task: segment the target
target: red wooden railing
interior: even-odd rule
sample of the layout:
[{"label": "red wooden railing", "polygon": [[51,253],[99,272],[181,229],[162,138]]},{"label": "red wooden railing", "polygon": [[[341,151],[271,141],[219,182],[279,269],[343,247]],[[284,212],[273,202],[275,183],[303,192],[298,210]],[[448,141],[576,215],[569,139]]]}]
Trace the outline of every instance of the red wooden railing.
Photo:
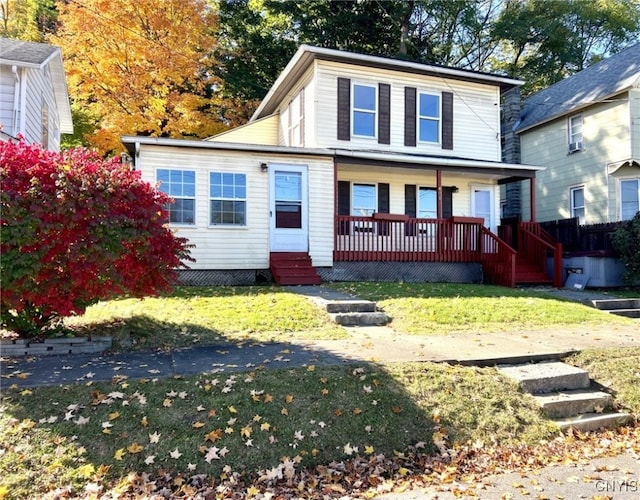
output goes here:
[{"label": "red wooden railing", "polygon": [[547,256],[553,255],[553,286],[560,289],[563,285],[562,272],[562,244],[554,240],[554,238],[537,223],[533,222],[521,222],[518,227],[518,248],[522,258],[529,262],[534,263],[539,266],[540,270],[546,273],[547,269]]},{"label": "red wooden railing", "polygon": [[388,214],[375,214],[371,217],[357,216],[336,216],[334,261],[409,261],[426,262],[430,261],[449,262],[478,262],[479,238],[481,225],[474,219],[467,218],[449,219],[417,219],[402,215]]},{"label": "red wooden railing", "polygon": [[487,278],[487,281],[493,284],[512,288],[515,287],[516,261],[516,251],[497,236],[485,227],[482,227],[481,252],[480,256],[484,274]]}]

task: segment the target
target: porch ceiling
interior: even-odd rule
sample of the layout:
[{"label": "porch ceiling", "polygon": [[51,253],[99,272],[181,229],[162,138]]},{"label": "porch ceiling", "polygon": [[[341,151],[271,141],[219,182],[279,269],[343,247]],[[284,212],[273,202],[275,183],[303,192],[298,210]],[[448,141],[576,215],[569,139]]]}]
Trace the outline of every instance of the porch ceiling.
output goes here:
[{"label": "porch ceiling", "polygon": [[429,170],[440,170],[445,172],[475,174],[498,180],[519,180],[535,178],[536,172],[546,169],[543,167],[531,165],[496,162],[447,157],[441,157],[384,152],[343,150],[335,150],[335,159],[338,164],[351,165],[366,165],[391,168],[405,168]]}]

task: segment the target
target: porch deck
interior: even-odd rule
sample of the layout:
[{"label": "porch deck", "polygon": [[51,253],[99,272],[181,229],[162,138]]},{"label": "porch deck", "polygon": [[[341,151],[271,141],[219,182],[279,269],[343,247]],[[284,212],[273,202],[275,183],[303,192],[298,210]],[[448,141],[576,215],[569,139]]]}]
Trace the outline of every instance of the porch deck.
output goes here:
[{"label": "porch deck", "polygon": [[[518,252],[484,226],[482,219],[469,217],[452,217],[448,219],[426,219],[412,218],[406,215],[377,213],[369,217],[336,215],[335,234],[334,261],[339,262],[361,261],[370,262],[442,262],[481,263],[488,282],[498,285],[514,287],[516,283],[516,257]],[[537,260],[546,265],[547,248],[541,248],[536,254]]]}]

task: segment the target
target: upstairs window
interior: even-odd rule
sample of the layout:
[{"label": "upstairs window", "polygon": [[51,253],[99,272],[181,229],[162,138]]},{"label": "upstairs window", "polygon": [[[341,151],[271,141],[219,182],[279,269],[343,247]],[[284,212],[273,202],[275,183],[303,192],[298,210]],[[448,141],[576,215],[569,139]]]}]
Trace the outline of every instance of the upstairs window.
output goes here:
[{"label": "upstairs window", "polygon": [[584,225],[585,219],[585,197],[584,186],[580,186],[578,187],[574,187],[570,189],[570,210],[572,218],[579,218],[579,223]]},{"label": "upstairs window", "polygon": [[576,115],[569,118],[569,153],[577,152],[583,149],[583,136],[582,132],[583,124],[583,119],[582,115]]},{"label": "upstairs window", "polygon": [[625,179],[620,181],[620,198],[621,220],[629,220],[633,218],[640,209],[640,178],[636,179]]},{"label": "upstairs window", "polygon": [[440,96],[426,93],[420,93],[418,103],[418,138],[420,142],[440,143]]},{"label": "upstairs window", "polygon": [[214,172],[210,172],[210,225],[233,225],[242,226],[246,225],[246,209],[247,201],[246,174]]},{"label": "upstairs window", "polygon": [[378,87],[358,84],[354,84],[352,88],[352,94],[353,98],[352,105],[352,113],[353,135],[356,136],[373,138],[376,136],[377,92]]},{"label": "upstairs window", "polygon": [[289,146],[303,146],[304,144],[303,132],[304,114],[304,89],[302,89],[291,102],[289,106],[289,111],[288,115],[289,119],[288,129],[289,137]]},{"label": "upstairs window", "polygon": [[169,214],[169,222],[177,224],[195,224],[195,171],[190,170],[172,169],[158,169],[156,174],[159,185],[159,190],[174,198],[175,202],[165,207]]}]

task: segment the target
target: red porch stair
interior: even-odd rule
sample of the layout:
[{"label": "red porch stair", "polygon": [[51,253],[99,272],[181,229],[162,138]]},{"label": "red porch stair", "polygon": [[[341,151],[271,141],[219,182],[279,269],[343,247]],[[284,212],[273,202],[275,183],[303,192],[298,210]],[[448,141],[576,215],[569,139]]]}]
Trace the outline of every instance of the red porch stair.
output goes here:
[{"label": "red porch stair", "polygon": [[520,254],[517,254],[515,268],[515,281],[516,285],[552,285],[553,281],[546,271],[542,270],[541,266],[546,266],[546,260],[537,263],[532,260],[528,259]]},{"label": "red porch stair", "polygon": [[309,285],[320,284],[322,280],[312,265],[311,259],[308,253],[304,252],[274,252],[270,254],[270,269],[276,284],[283,285]]}]

